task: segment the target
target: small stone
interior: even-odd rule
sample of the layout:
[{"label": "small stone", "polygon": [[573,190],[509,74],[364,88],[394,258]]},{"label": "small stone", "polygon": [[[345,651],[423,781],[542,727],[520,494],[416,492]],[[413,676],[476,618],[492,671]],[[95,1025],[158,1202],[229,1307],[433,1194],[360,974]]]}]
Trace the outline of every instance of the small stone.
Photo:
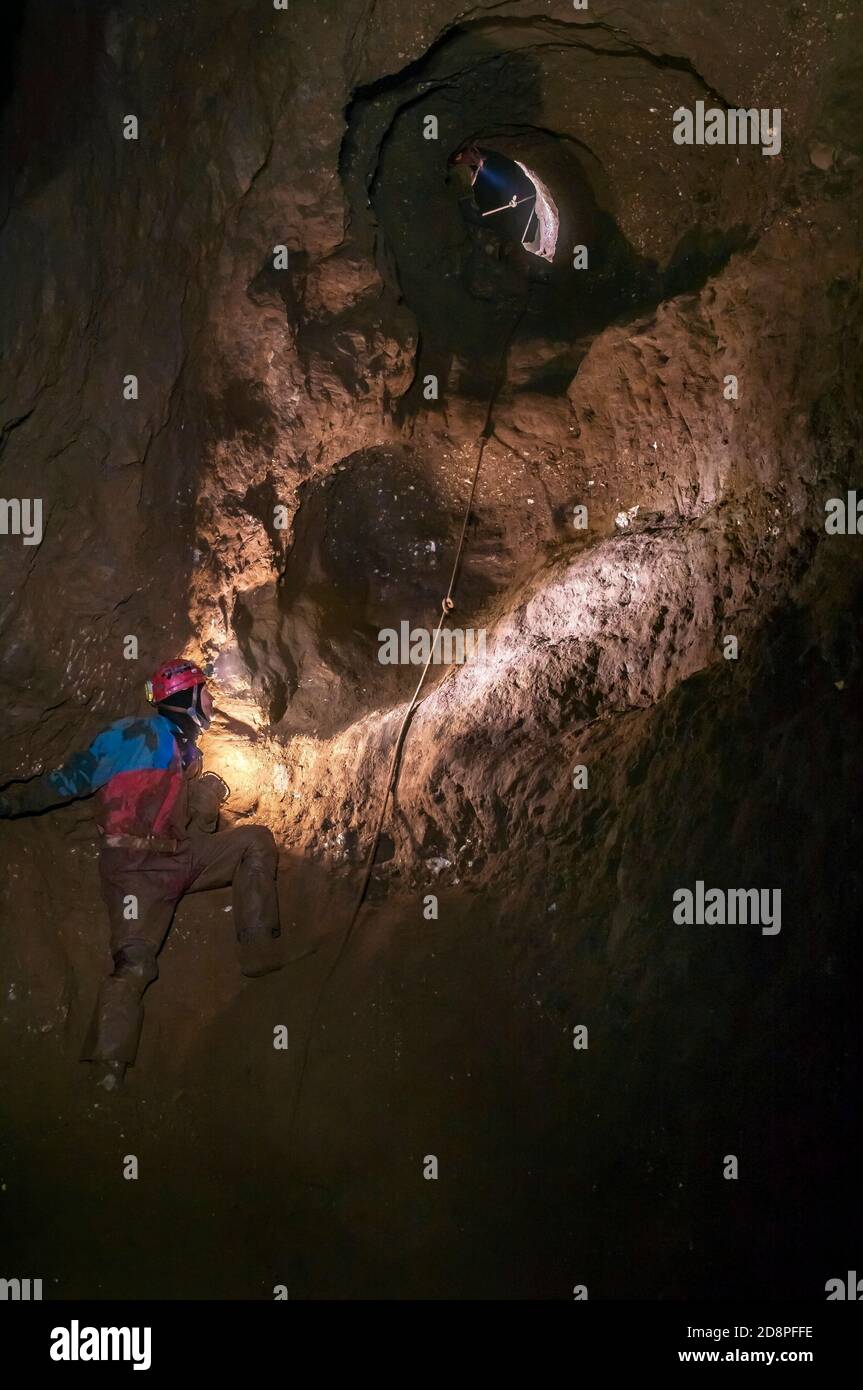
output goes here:
[{"label": "small stone", "polygon": [[821,142],[815,142],[810,148],[809,155],[810,163],[818,169],[824,172],[828,171],[833,167],[835,151],[832,147]]}]

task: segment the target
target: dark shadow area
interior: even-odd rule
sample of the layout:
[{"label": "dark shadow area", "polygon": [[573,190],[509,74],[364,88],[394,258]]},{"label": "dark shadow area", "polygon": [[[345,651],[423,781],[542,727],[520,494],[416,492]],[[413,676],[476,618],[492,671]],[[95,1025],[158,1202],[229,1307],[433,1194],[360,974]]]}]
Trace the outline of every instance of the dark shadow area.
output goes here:
[{"label": "dark shadow area", "polygon": [[28,7],[28,0],[8,0],[0,19],[0,114],[4,111],[13,93],[18,62],[18,46]]},{"label": "dark shadow area", "polygon": [[[284,713],[284,730],[329,736],[371,709],[389,706],[407,697],[419,678],[417,665],[380,663],[381,630],[400,630],[403,623],[427,630],[435,621],[454,555],[460,522],[429,481],[421,459],[405,448],[382,447],[347,457],[334,475],[306,484],[294,528],[294,542],[278,585],[279,645],[286,655],[285,668],[290,674]],[[484,545],[472,551],[461,575],[459,617],[450,626],[464,625],[495,588],[494,537],[487,537]],[[257,650],[250,624],[236,626],[238,640],[252,671],[267,663],[267,654]]]},{"label": "dark shadow area", "polygon": [[[13,0],[4,6],[0,32],[0,119],[2,123],[2,211],[4,215],[14,186],[21,177],[31,194],[55,176],[68,160],[71,150],[83,139],[95,118],[95,88],[102,82],[102,101],[111,86],[104,46],[104,27],[111,0],[69,0],[61,6],[33,0]],[[60,62],[57,51],[58,30],[63,34],[63,56]],[[29,74],[26,84],[17,79],[24,69]]]}]

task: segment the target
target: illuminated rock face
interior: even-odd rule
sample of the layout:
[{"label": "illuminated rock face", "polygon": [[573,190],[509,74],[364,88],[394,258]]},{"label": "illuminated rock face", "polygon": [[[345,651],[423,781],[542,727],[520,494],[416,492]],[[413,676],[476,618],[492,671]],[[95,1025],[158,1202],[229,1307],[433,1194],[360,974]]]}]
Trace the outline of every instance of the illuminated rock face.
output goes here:
[{"label": "illuminated rock face", "polygon": [[[809,1092],[834,1094],[854,916],[859,730],[849,710],[860,691],[861,536],[826,531],[824,504],[860,490],[861,309],[855,220],[863,155],[855,38],[828,15],[780,0],[611,4],[525,17],[518,3],[465,9],[446,0],[420,7],[328,0],[270,15],[265,4],[131,5],[104,12],[80,0],[67,6],[68,60],[59,71],[33,12],[19,36],[24,84],[7,107],[12,156],[0,243],[4,295],[3,497],[42,498],[45,536],[37,548],[0,534],[4,581],[0,678],[4,712],[0,780],[58,762],[111,718],[138,709],[144,675],[176,651],[214,661],[221,714],[204,749],[234,791],[233,813],[270,823],[285,851],[285,878],[319,871],[314,893],[298,891],[297,930],[336,931],[365,853],[415,666],[380,662],[381,631],[436,626],[483,432],[488,435],[451,625],[484,635],[484,658],[432,674],[404,758],[352,986],[364,1001],[366,962],[380,952],[396,981],[434,979],[478,1057],[503,1049],[492,1015],[498,1004],[524,1054],[510,1084],[537,1148],[558,1162],[557,1212],[619,1162],[636,1193],[660,1145],[668,1176],[681,1153],[699,1162],[737,1104],[745,1122],[769,1107],[773,1057],[814,1036]],[[9,957],[30,991],[19,1046],[48,1019],[73,1056],[78,981],[96,977],[98,911],[88,813],[84,806],[10,830]],[[520,163],[547,189],[560,224],[548,267],[503,253],[486,226],[473,235],[446,182],[447,157],[469,138]],[[671,930],[673,891],[697,882],[784,892],[780,969],[747,938],[739,957]],[[229,976],[171,997],[144,1071],[157,1085],[213,1048],[228,1097],[244,1095],[245,1076],[222,1032],[244,1008]],[[782,151],[675,143],[673,112],[700,102],[782,109]],[[687,1199],[670,1221],[679,1239],[650,1288],[638,1284],[632,1246],[609,1246],[607,1275],[616,1294],[679,1296],[701,1286],[677,1258],[692,1228]],[[766,1168],[843,1119],[787,1105],[758,1153]],[[606,1060],[573,1094],[556,1042],[590,1014]],[[441,976],[415,940],[426,894],[440,894]],[[709,1106],[730,1029],[740,1041],[730,1070],[761,1079]],[[338,1095],[308,1152],[339,1159]],[[588,1157],[566,1147],[614,1093]],[[565,1252],[535,1275],[544,1292],[575,1277]],[[833,1183],[823,1154],[799,1181],[801,1190]],[[265,1083],[260,1107],[279,1114],[283,1094]],[[633,1198],[620,1219],[641,1230],[644,1208]],[[417,1060],[404,1091],[431,1085]],[[126,113],[139,115],[138,141],[123,139]],[[491,1254],[481,1291],[500,1292]],[[736,1293],[732,1256],[717,1279]],[[791,1265],[788,1290],[811,1296]],[[345,896],[320,907],[319,884]]]},{"label": "illuminated rock face", "polygon": [[[5,546],[10,579],[2,673],[10,696],[5,766],[14,773],[59,756],[93,726],[137,699],[143,667],[177,648],[218,659],[226,711],[259,733],[328,735],[406,696],[411,673],[378,667],[377,632],[401,620],[434,622],[489,401],[498,388],[458,599],[461,625],[496,624],[527,578],[541,585],[544,558],[603,544],[622,508],[662,515],[665,536],[713,508],[745,507],[745,539],[726,563],[744,576],[756,549],[794,547],[818,526],[813,423],[834,414],[839,344],[854,335],[851,233],[834,214],[852,179],[839,72],[824,94],[819,74],[830,69],[828,33],[767,7],[757,22],[772,39],[770,70],[756,34],[741,67],[727,45],[733,13],[711,29],[668,2],[600,34],[579,17],[525,20],[504,9],[453,30],[444,4],[415,31],[407,18],[358,38],[347,64],[326,38],[327,6],[319,6],[301,34],[276,14],[243,39],[251,17],[190,16],[183,33],[153,17],[146,32],[163,78],[141,64],[139,19],[117,11],[104,29],[73,5],[72,75],[52,100],[72,103],[77,119],[50,150],[23,95],[11,105],[18,173],[4,244],[16,263],[11,310],[43,330],[20,350],[8,407],[7,492],[44,495],[46,534],[38,552]],[[517,160],[548,188],[561,224],[548,283],[473,246],[445,178],[447,155],[468,137]],[[736,97],[769,79],[788,134],[781,156],[675,144],[669,112],[717,92]],[[86,89],[99,105],[134,72],[145,129],[136,142],[79,109]],[[820,122],[840,150],[829,181],[807,160],[805,138]],[[21,36],[22,61],[40,77],[40,21],[31,17]],[[773,600],[789,590],[789,570],[778,557],[765,582]],[[780,57],[806,42],[809,67],[792,81]],[[243,61],[256,79],[227,89],[222,77]],[[104,169],[112,190],[111,219],[97,212]],[[87,208],[86,235],[68,238],[69,216]],[[126,634],[138,636],[139,662],[120,660]],[[805,239],[823,226],[822,253],[813,261]],[[137,399],[123,398],[127,375],[138,377]],[[731,375],[740,383],[736,401],[723,396]]]}]

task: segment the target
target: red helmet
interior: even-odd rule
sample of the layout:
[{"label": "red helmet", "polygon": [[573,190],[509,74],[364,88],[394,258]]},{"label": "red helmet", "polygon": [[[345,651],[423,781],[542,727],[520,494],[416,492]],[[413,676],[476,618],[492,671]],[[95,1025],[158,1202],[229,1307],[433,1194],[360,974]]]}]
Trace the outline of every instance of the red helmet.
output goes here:
[{"label": "red helmet", "polygon": [[485,160],[483,155],[476,145],[470,144],[462,147],[449,157],[449,163],[454,164],[465,163],[474,168],[481,168],[484,164]]},{"label": "red helmet", "polygon": [[145,684],[146,699],[153,704],[158,704],[164,701],[171,695],[179,691],[206,684],[207,677],[203,670],[193,662],[178,658],[162,664]]}]

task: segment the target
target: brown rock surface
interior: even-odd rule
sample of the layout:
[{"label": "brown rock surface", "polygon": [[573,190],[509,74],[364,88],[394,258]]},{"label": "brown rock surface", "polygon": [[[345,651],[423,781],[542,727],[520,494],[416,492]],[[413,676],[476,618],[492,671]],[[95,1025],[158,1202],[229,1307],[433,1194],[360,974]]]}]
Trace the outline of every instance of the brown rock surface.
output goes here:
[{"label": "brown rock surface", "polygon": [[[860,465],[861,26],[850,6],[707,0],[562,6],[338,1],[275,12],[253,0],[68,4],[68,62],[58,65],[50,5],[25,4],[4,124],[9,155],[0,234],[3,497],[42,497],[45,539],[36,547],[2,535],[0,784],[55,765],[112,719],[137,710],[148,670],[176,650],[215,662],[220,716],[203,752],[233,787],[232,816],[269,823],[284,849],[280,890],[296,949],[312,938],[319,950],[267,981],[241,982],[232,955],[227,894],[182,905],[150,994],[143,1049],[125,1095],[96,1106],[74,1060],[106,949],[88,804],[2,827],[2,1087],[10,1257],[74,1297],[268,1297],[279,1282],[295,1297],[567,1297],[581,1280],[595,1297],[821,1296],[825,1279],[855,1265],[846,1220],[854,1170],[849,1104],[858,1054],[849,1043],[860,875],[861,537],[825,534],[824,501],[863,486]],[[297,1124],[289,1123],[313,1008],[349,913],[416,667],[380,664],[379,631],[437,622],[483,430],[488,435],[451,625],[487,633],[485,659],[433,673],[414,717],[367,907],[316,1016]],[[550,187],[561,221],[547,279],[523,252],[499,259],[472,242],[446,183],[447,157],[468,138],[526,164]],[[673,926],[671,892],[696,881],[783,889],[783,933]],[[672,111],[695,102],[782,108],[782,153],[674,144]],[[140,1147],[161,1176],[128,1252],[115,1251],[117,1156]],[[719,1162],[739,1151],[750,1186],[728,1196]],[[422,1181],[425,1154],[438,1154],[445,1181]],[[278,1023],[292,1035],[287,1057],[270,1046]],[[578,1023],[591,1029],[587,1054],[571,1047]],[[590,246],[590,271],[572,269],[579,243]],[[122,139],[126,114],[138,114],[139,140]],[[589,768],[589,790],[573,789],[574,766]]]}]

